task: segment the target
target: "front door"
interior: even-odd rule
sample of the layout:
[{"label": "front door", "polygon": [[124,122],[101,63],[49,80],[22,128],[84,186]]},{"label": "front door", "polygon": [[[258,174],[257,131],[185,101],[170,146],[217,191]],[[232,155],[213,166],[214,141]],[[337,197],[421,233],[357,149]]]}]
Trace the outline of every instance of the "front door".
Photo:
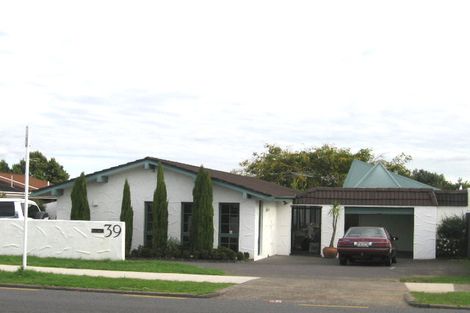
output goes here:
[{"label": "front door", "polygon": [[320,254],[321,234],[321,207],[296,207],[294,206],[292,210],[292,228],[291,241],[292,239],[291,250],[291,254],[305,254],[318,255]]}]

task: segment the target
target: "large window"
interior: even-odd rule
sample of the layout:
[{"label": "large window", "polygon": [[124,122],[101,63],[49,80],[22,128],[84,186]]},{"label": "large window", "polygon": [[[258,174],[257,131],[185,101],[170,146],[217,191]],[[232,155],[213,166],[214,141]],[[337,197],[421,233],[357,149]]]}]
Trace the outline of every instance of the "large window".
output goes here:
[{"label": "large window", "polygon": [[153,202],[145,202],[144,219],[144,246],[148,247],[152,247],[152,243],[153,235],[152,237],[153,224],[152,203]]},{"label": "large window", "polygon": [[190,243],[191,221],[192,223],[192,202],[182,202],[182,224],[181,239],[181,243],[184,245],[189,245]]},{"label": "large window", "polygon": [[219,203],[219,215],[220,219],[219,228],[219,244],[220,246],[229,248],[237,252],[239,248],[239,215],[240,211],[239,207],[239,203]]}]

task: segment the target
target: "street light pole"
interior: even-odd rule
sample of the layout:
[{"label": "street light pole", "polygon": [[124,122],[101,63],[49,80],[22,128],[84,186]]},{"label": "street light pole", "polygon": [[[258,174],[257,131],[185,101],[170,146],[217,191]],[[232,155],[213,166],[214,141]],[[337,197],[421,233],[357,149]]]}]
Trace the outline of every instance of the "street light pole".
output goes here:
[{"label": "street light pole", "polygon": [[23,252],[23,256],[22,269],[25,270],[27,269],[27,238],[28,230],[27,226],[28,220],[28,215],[29,181],[29,129],[26,125],[25,145],[26,149],[25,166],[25,193],[24,214],[23,212],[24,218],[24,229]]}]

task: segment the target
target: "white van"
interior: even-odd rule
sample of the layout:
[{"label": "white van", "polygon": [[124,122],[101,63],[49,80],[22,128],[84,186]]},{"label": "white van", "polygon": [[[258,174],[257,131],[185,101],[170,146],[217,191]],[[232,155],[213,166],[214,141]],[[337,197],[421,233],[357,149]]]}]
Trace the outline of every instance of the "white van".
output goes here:
[{"label": "white van", "polygon": [[[0,219],[8,218],[24,220],[24,209],[25,199],[17,198],[0,198]],[[49,219],[48,213],[41,210],[37,204],[33,201],[28,200],[28,218],[35,219]]]}]

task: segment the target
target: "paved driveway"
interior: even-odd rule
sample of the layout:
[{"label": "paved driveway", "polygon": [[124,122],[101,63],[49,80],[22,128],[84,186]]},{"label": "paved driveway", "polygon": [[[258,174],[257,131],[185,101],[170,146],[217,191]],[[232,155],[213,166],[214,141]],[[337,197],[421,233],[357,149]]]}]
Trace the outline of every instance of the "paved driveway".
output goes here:
[{"label": "paved driveway", "polygon": [[343,266],[339,266],[336,260],[302,256],[276,256],[256,262],[236,263],[200,263],[200,265],[222,269],[229,274],[238,275],[259,276],[261,279],[230,288],[223,298],[232,299],[259,299],[267,301],[273,301],[278,300],[319,305],[373,306],[405,306],[403,295],[407,290],[403,283],[399,282],[400,277],[415,275],[452,275],[469,274],[468,269],[463,266],[462,262],[454,260],[440,260],[416,261],[409,259],[398,259],[398,263],[392,267],[387,267],[380,264],[362,264]]}]

